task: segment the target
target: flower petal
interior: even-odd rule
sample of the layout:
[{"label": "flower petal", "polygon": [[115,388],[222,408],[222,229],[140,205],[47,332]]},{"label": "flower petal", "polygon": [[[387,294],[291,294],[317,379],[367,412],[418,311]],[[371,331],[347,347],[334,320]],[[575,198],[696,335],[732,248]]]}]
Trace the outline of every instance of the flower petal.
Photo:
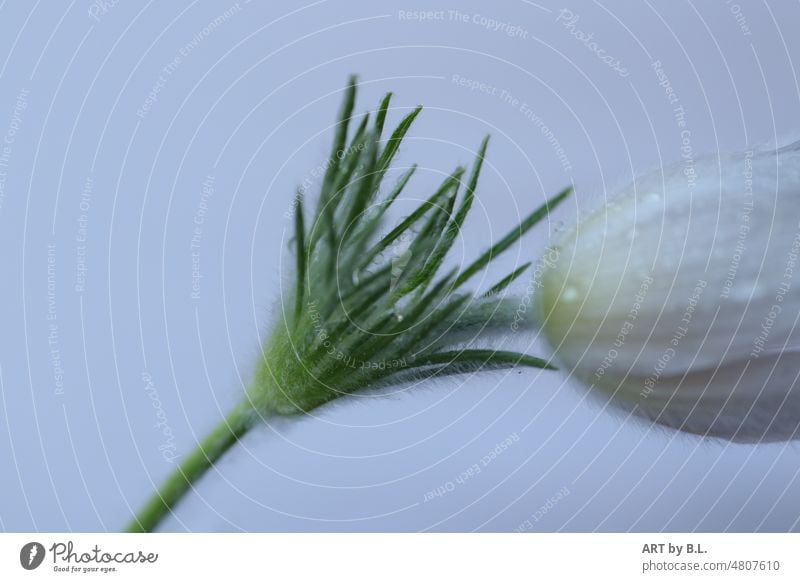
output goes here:
[{"label": "flower petal", "polygon": [[[736,439],[732,428],[744,423],[747,435],[790,435],[800,417],[796,395],[788,399],[786,411],[777,411],[782,429],[767,429],[766,418],[782,397],[794,393],[794,382],[786,380],[800,365],[779,362],[780,380],[767,381],[764,369],[783,350],[800,345],[800,283],[795,272],[800,270],[800,153],[795,146],[776,150],[753,150],[724,157],[711,156],[683,162],[641,178],[561,237],[549,253],[556,256],[542,276],[535,306],[545,334],[560,361],[586,381],[613,391],[619,384],[639,383],[656,374],[653,403],[672,402],[655,416],[647,405],[642,412],[674,427],[682,417],[691,432],[710,432]],[[703,409],[689,414],[681,406],[692,398],[669,399],[684,379],[691,386],[709,386],[716,398],[704,400]],[[730,407],[751,406],[759,420],[750,429],[751,416]],[[729,382],[739,371],[745,374],[735,387]],[[727,384],[714,379],[716,370]]]}]

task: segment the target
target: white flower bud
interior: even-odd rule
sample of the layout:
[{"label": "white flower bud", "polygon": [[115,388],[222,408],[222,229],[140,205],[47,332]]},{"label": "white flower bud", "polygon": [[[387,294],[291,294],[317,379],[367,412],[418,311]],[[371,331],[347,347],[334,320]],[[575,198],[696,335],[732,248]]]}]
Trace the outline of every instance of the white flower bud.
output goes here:
[{"label": "white flower bud", "polygon": [[557,258],[542,274],[536,304],[543,331],[559,360],[579,378],[627,408],[675,429],[739,441],[784,440],[800,437],[800,342],[800,143],[777,149],[758,149],[732,155],[690,159],[639,179],[555,242]]}]

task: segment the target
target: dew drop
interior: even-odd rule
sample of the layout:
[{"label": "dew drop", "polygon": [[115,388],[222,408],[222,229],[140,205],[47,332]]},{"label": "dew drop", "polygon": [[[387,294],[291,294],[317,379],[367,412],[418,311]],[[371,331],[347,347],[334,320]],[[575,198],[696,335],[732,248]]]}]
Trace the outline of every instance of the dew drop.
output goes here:
[{"label": "dew drop", "polygon": [[562,294],[562,300],[566,302],[572,302],[576,300],[578,296],[577,290],[571,286],[565,289]]}]

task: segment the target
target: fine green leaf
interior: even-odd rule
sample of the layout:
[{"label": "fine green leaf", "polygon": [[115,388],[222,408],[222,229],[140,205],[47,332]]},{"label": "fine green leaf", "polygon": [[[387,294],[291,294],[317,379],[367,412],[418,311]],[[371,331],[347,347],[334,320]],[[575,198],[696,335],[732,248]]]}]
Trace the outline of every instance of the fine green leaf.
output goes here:
[{"label": "fine green leaf", "polygon": [[528,269],[532,263],[531,262],[527,262],[502,279],[497,283],[491,287],[488,291],[484,293],[483,297],[488,298],[501,292]]},{"label": "fine green leaf", "polygon": [[523,365],[531,367],[546,369],[556,369],[548,360],[511,351],[504,351],[468,349],[430,354],[415,361],[413,366],[424,366],[444,364],[448,365],[459,364],[472,364],[483,366],[496,364]]},{"label": "fine green leaf", "polygon": [[[569,194],[567,189],[526,217],[518,226],[467,265],[442,275],[442,265],[456,238],[465,230],[466,220],[476,198],[478,181],[488,150],[488,136],[481,141],[471,169],[457,168],[429,195],[409,194],[424,199],[394,225],[384,225],[390,207],[410,189],[416,165],[406,168],[394,185],[384,191],[385,178],[421,107],[414,108],[402,118],[385,142],[381,141],[393,95],[384,95],[374,115],[364,114],[348,139],[348,126],[354,117],[356,84],[353,78],[348,86],[335,128],[333,147],[313,217],[305,217],[302,200],[295,201],[295,237],[297,250],[293,329],[284,334],[276,328],[266,346],[253,397],[272,413],[305,412],[338,396],[369,388],[380,382],[399,381],[409,373],[427,374],[433,369],[440,375],[468,369],[485,369],[518,365],[550,367],[545,360],[524,354],[486,349],[455,350],[476,340],[491,344],[490,337],[520,329],[517,320],[527,325],[529,318],[519,317],[519,298],[496,298],[530,266],[530,262],[514,270],[480,296],[458,290],[466,281],[506,250]],[[384,365],[388,362],[403,362],[399,367]]]},{"label": "fine green leaf", "polygon": [[299,321],[305,294],[306,264],[305,229],[303,211],[302,194],[298,192],[296,197],[294,210],[295,218],[296,273],[295,309],[294,314],[295,320],[295,324]]},{"label": "fine green leaf", "polygon": [[546,216],[571,193],[572,189],[568,187],[551,199],[546,202],[532,213],[510,232],[465,269],[459,276],[456,282],[456,287],[460,286],[476,273],[482,269],[494,258],[498,256],[526,233],[531,228]]}]

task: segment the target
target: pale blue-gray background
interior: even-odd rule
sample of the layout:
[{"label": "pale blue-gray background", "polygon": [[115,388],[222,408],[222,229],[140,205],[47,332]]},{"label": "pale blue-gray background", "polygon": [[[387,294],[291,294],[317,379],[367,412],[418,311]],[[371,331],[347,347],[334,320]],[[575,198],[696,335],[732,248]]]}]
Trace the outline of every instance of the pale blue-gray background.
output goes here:
[{"label": "pale blue-gray background", "polygon": [[[288,211],[294,190],[323,162],[346,76],[357,72],[363,84],[357,108],[372,108],[387,89],[396,92],[392,121],[419,102],[427,106],[398,161],[423,163],[414,194],[424,196],[445,171],[468,161],[485,132],[494,136],[474,211],[456,254],[473,255],[545,198],[573,181],[579,194],[505,257],[490,278],[537,254],[551,231],[640,170],[680,158],[681,135],[652,63],[660,60],[686,112],[694,152],[736,149],[800,130],[798,3],[660,2],[409,2],[119,2],[102,10],[87,0],[67,2],[0,1],[0,139],[13,133],[0,211],[0,530],[118,530],[172,468],[163,452],[184,455],[237,399],[250,373],[279,291]],[[259,427],[216,467],[164,525],[166,530],[399,531],[787,530],[800,528],[800,453],[795,445],[731,446],[667,432],[600,409],[561,374],[525,370],[452,380],[390,397],[340,401],[308,419]],[[199,242],[200,299],[192,299],[192,231],[208,175],[215,177]],[[569,31],[588,33],[630,73],[620,76]],[[87,234],[85,290],[75,289],[82,226]],[[439,20],[413,21],[400,11],[444,10]],[[580,18],[571,30],[556,19],[564,6]],[[508,437],[514,443],[488,464],[480,460]],[[453,81],[454,75],[487,84],[487,91],[469,89]],[[57,393],[53,347],[63,367],[63,394]],[[552,132],[550,140],[525,112],[524,102]],[[157,85],[159,92],[147,112],[136,115]],[[544,350],[532,336],[521,346],[534,353]],[[482,16],[519,28],[491,29]],[[89,178],[93,186],[88,206],[80,201]],[[441,487],[448,493],[425,502],[426,493]],[[481,473],[457,479],[477,462]],[[551,140],[564,148],[560,160]]]}]

